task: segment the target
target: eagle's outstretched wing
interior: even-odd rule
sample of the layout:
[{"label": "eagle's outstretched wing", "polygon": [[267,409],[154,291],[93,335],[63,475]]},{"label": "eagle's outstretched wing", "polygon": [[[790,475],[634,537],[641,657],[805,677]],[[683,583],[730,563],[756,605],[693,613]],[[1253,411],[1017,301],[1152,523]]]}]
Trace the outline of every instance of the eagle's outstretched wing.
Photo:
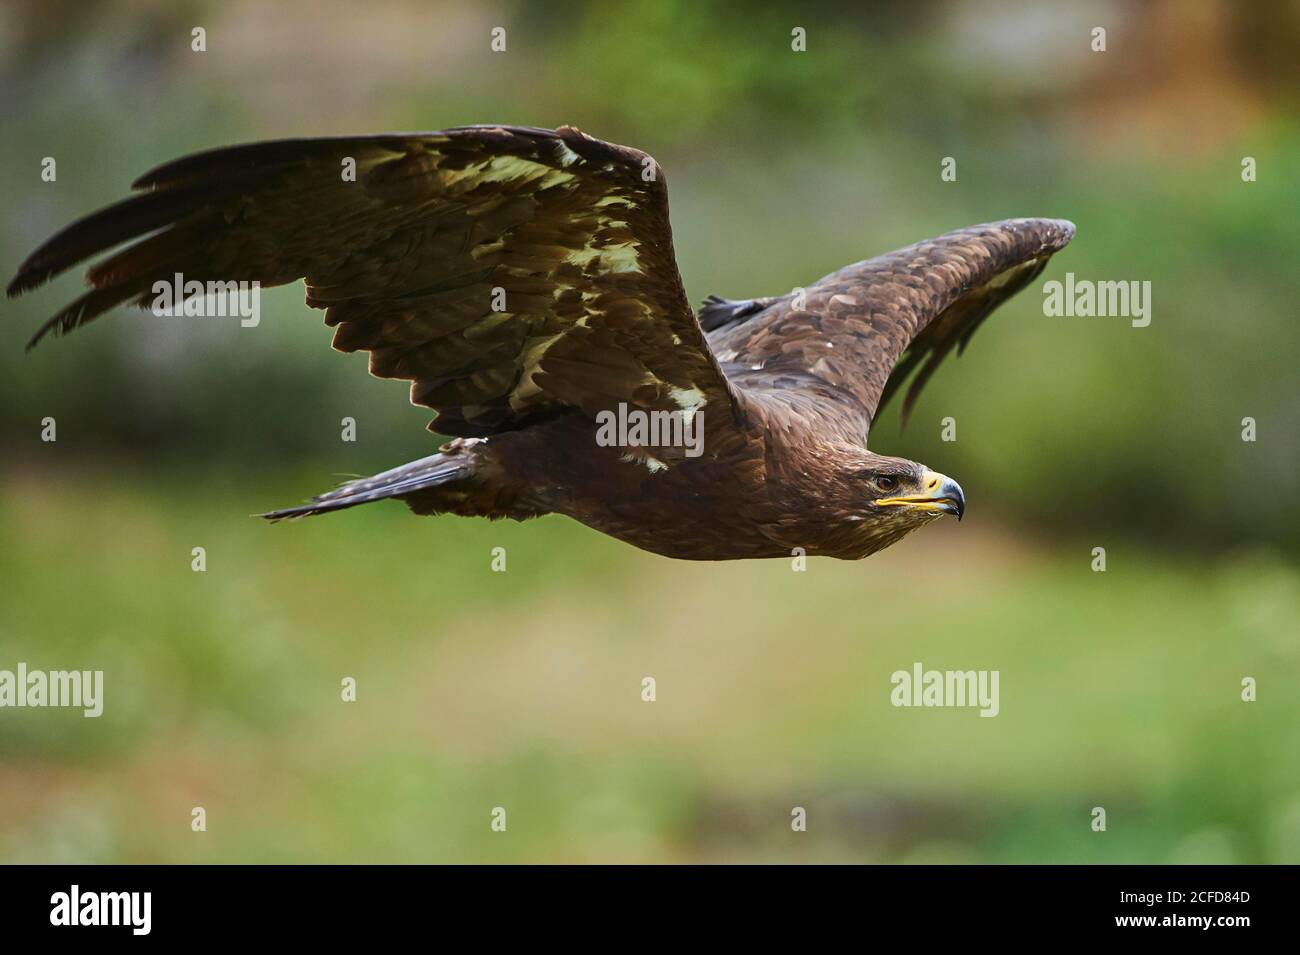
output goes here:
[{"label": "eagle's outstretched wing", "polygon": [[931,372],[955,346],[960,353],[986,315],[1037,277],[1052,254],[1064,247],[1074,235],[1074,224],[1064,220],[1015,219],[961,229],[839,270],[806,289],[777,298],[738,302],[710,299],[699,315],[710,345],[736,384],[749,391],[762,391],[768,381],[788,400],[815,407],[822,422],[848,439],[863,442],[878,411],[919,365],[902,407],[904,421]]},{"label": "eagle's outstretched wing", "polygon": [[425,133],[266,142],[196,154],[158,167],[133,184],[148,191],[82,219],[48,241],[25,261],[7,291],[16,296],[95,254],[138,240],[88,271],[91,290],[44,325],[33,339],[78,328],[122,302],[148,306],[157,281],[246,281],[272,287],[306,278],[308,305],[324,309],[340,351],[368,350],[373,375],[412,380],[411,401],[437,410],[436,429],[445,434],[482,437],[572,407],[592,414],[620,402],[649,409],[694,408],[712,399],[731,410],[732,395],[687,302],[674,257],[665,180],[654,159],[636,150],[596,140],[573,128],[545,129],[481,126]]}]

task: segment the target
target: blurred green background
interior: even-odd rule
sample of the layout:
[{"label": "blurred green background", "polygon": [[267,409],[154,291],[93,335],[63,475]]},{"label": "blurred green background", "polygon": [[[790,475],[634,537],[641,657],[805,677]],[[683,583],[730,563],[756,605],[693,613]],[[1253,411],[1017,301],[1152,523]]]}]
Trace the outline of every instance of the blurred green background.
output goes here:
[{"label": "blurred green background", "polygon": [[[24,356],[26,337],[81,287],[76,274],[6,306],[1,332],[0,667],[104,669],[106,713],[0,709],[0,859],[11,861],[655,861],[1300,862],[1300,480],[1297,476],[1300,13],[1297,3],[817,3],[755,9],[739,4],[38,2],[0,7],[4,270],[67,221],[122,196],[135,174],[188,151],[261,138],[426,129],[476,122],[569,125],[654,153],[669,177],[677,251],[690,296],[779,294],[846,264],[967,224],[1027,214],[1072,218],[1079,234],[1043,276],[1152,282],[1152,321],[1045,318],[1036,287],[1006,305],[934,379],[903,434],[892,407],[871,437],[873,449],[921,460],[961,480],[971,505],[964,523],[944,522],[865,562],[686,564],[651,556],[555,517],[523,525],[412,517],[397,503],[276,527],[246,517],[432,451],[427,411],[407,405],[405,383],[368,379],[363,356],[338,356],[298,286],[266,292],[259,329],[220,319],[185,324],[123,311]],[[1001,671],[1001,715],[891,707],[889,675],[919,660],[927,667]],[[489,831],[491,807],[508,808],[508,832]],[[339,701],[342,677],[358,679],[358,702]],[[1091,807],[1107,808],[1108,831],[1089,831]],[[191,807],[207,809],[208,832],[190,832]],[[791,807],[807,808],[808,832],[791,832]],[[358,441],[340,442],[341,417],[358,420]],[[507,52],[490,52],[492,27],[507,28]],[[44,416],[58,420],[58,442],[39,440]],[[190,571],[192,547],[207,548],[207,572]],[[656,677],[658,701],[640,701],[642,677]],[[39,180],[44,156],[58,159],[57,182]],[[1258,702],[1240,701],[1244,676],[1258,680]],[[1090,50],[1092,27],[1107,27],[1107,51]],[[792,28],[806,28],[807,53],[790,51]],[[207,30],[207,53],[190,51],[193,27]],[[945,416],[957,419],[958,441],[939,440]],[[508,572],[490,572],[496,546],[508,551]],[[1107,572],[1089,569],[1095,546],[1107,548]],[[940,181],[945,156],[957,159],[958,181]],[[1258,182],[1241,181],[1244,156],[1257,160]],[[1258,440],[1240,439],[1245,416],[1257,420]]]}]

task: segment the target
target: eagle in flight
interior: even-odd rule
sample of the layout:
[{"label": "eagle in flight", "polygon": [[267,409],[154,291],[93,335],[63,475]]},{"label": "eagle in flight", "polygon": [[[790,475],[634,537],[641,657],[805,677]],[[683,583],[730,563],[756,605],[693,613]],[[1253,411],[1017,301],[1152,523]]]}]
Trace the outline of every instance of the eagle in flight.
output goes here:
[{"label": "eagle in flight", "polygon": [[905,419],[924,383],[952,348],[962,349],[989,312],[1032,281],[1075,232],[1068,220],[1022,218],[969,227],[843,268],[790,294],[744,300],[708,299],[698,313],[690,307],[675,260],[664,175],[650,155],[588,136],[577,129],[474,126],[427,133],[274,141],[217,149],[166,163],[133,183],[142,193],[75,222],[28,256],[7,291],[19,295],[93,255],[132,243],[88,270],[90,291],[45,323],[32,339],[73,330],[125,302],[148,308],[160,281],[247,282],[269,287],[305,279],[307,305],[323,310],[339,351],[367,350],[372,375],[411,381],[411,402],[437,411],[429,429],[452,438],[437,453],[262,516],[273,519],[314,515],[389,498],[402,499],[414,512],[521,519],[557,512],[647,551],[676,558],[709,560],[814,555],[858,560],[944,514],[963,515],[965,499],[959,483],[916,462],[867,451],[868,431],[881,408],[914,372],[901,407]]}]

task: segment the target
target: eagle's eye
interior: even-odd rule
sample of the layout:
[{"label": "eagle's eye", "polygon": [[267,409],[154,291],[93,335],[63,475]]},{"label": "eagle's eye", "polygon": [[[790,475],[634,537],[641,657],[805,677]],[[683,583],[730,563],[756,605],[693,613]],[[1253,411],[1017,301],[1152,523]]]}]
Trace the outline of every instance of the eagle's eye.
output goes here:
[{"label": "eagle's eye", "polygon": [[896,489],[899,483],[897,478],[887,475],[881,475],[876,478],[875,482],[877,487],[884,492],[890,492]]}]

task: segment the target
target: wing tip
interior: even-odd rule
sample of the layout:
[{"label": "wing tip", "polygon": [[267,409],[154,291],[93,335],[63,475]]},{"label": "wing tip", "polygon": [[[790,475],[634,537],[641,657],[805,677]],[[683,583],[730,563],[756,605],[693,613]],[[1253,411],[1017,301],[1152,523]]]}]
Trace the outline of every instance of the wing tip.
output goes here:
[{"label": "wing tip", "polygon": [[1003,225],[1025,225],[1039,233],[1042,246],[1042,252],[1051,254],[1061,250],[1073,239],[1077,228],[1073,221],[1066,219],[1032,217],[1020,219],[1007,220]]},{"label": "wing tip", "polygon": [[18,267],[16,272],[6,287],[6,297],[16,298],[45,284],[62,271],[50,262],[49,249],[53,238],[27,256]]},{"label": "wing tip", "polygon": [[12,299],[18,297],[42,284],[44,280],[29,275],[21,269],[6,287],[6,297]]},{"label": "wing tip", "polygon": [[1066,219],[1048,219],[1043,221],[1048,224],[1055,230],[1056,240],[1054,251],[1065,247],[1073,238],[1076,232],[1076,226],[1073,221]]}]

